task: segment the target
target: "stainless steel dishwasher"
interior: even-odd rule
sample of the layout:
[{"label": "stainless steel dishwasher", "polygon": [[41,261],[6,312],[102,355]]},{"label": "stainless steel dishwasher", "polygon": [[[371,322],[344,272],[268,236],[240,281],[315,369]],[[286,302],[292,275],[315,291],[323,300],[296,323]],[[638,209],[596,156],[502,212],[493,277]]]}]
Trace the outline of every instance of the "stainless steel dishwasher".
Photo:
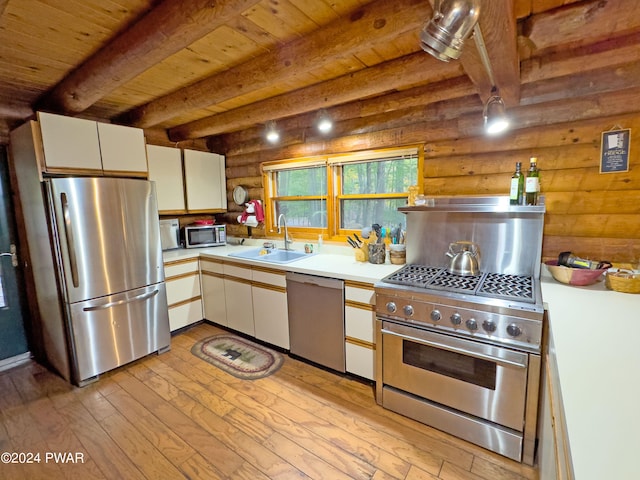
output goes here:
[{"label": "stainless steel dishwasher", "polygon": [[345,373],[344,293],[344,281],[335,279],[303,274],[288,272],[286,276],[287,284],[287,296],[290,338],[290,353],[318,364]]}]

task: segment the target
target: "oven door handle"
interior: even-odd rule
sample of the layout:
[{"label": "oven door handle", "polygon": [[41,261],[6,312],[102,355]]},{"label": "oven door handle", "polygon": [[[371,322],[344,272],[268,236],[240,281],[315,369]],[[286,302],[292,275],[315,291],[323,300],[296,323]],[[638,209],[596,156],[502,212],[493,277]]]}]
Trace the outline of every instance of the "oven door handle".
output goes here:
[{"label": "oven door handle", "polygon": [[444,344],[430,340],[427,340],[399,333],[383,328],[380,332],[391,335],[429,346],[449,351],[463,355],[474,357],[480,359],[490,361],[503,366],[510,366],[525,369],[527,368],[527,363],[522,362],[518,362],[489,355],[478,352],[474,352],[461,348]]}]

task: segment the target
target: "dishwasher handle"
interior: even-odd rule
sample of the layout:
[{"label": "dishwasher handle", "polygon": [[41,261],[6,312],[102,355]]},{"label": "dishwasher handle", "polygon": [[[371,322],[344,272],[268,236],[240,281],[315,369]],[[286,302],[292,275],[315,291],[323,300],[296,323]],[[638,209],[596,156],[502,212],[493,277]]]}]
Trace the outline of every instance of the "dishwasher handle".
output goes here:
[{"label": "dishwasher handle", "polygon": [[286,277],[286,282],[293,282],[327,288],[342,290],[344,286],[344,281],[339,279],[318,276],[291,272],[287,272]]}]

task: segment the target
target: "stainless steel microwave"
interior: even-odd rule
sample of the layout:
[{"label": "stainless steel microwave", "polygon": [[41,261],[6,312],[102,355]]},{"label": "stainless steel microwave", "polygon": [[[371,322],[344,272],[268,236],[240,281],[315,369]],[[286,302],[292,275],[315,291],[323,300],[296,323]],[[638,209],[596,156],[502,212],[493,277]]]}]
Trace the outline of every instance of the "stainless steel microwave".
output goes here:
[{"label": "stainless steel microwave", "polygon": [[217,246],[226,245],[226,225],[192,225],[184,227],[183,232],[184,244],[186,248],[196,248]]}]

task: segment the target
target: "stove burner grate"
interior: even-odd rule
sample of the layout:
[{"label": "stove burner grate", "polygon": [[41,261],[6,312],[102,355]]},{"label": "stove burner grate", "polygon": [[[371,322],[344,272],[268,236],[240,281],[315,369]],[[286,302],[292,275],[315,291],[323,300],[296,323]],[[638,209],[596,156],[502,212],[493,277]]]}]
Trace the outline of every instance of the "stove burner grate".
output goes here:
[{"label": "stove burner grate", "polygon": [[489,273],[484,280],[481,287],[476,294],[494,298],[515,299],[528,302],[533,302],[534,298],[534,291],[533,278],[529,276]]},{"label": "stove burner grate", "polygon": [[458,293],[476,295],[485,297],[519,301],[531,303],[535,303],[534,281],[532,276],[492,273],[486,273],[480,276],[462,276],[450,273],[447,269],[415,264],[410,264],[386,277],[381,281],[394,284]]},{"label": "stove burner grate", "polygon": [[439,268],[413,264],[410,264],[395,272],[384,279],[384,281],[401,285],[409,285],[423,288],[442,270]]},{"label": "stove burner grate", "polygon": [[481,276],[462,276],[450,273],[448,270],[442,270],[438,276],[433,279],[428,288],[452,292],[474,294],[478,287],[482,278]]}]

